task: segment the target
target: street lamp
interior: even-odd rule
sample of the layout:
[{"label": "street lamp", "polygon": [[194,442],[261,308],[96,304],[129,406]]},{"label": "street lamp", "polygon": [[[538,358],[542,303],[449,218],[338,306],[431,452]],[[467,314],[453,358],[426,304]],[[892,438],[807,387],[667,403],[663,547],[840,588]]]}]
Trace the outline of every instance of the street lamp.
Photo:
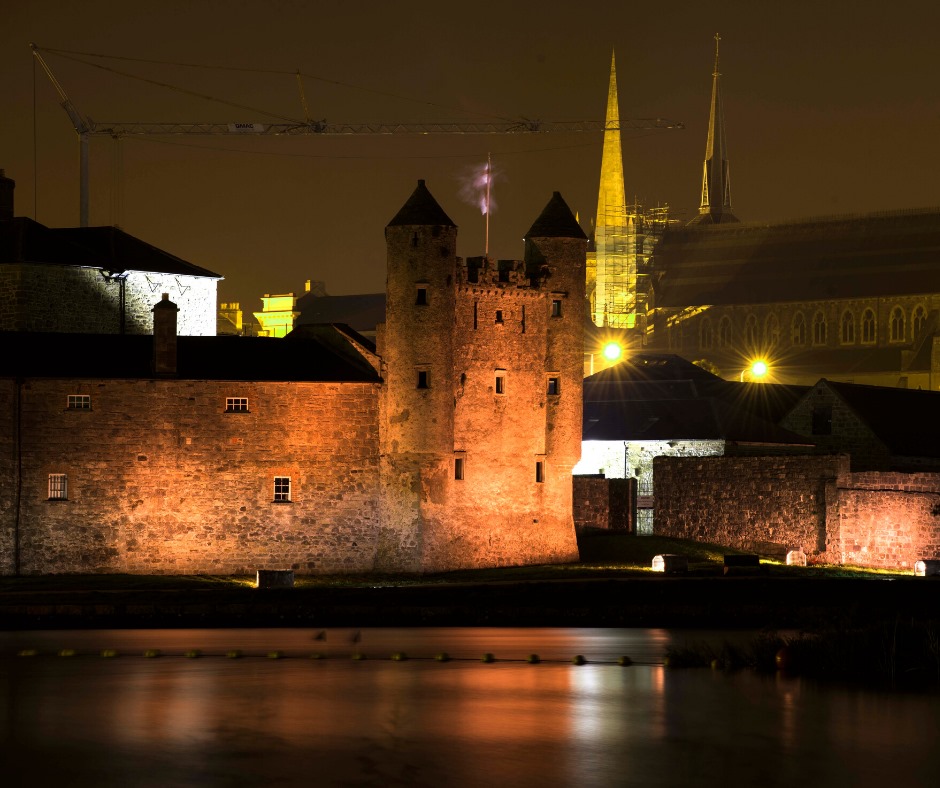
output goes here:
[{"label": "street lamp", "polygon": [[616,342],[609,342],[603,346],[602,354],[608,362],[615,362],[620,359],[622,352],[622,348],[620,344]]},{"label": "street lamp", "polygon": [[741,371],[739,378],[740,382],[744,382],[745,373],[749,373],[749,378],[750,382],[761,382],[767,375],[769,371],[769,365],[762,358],[754,361],[746,368]]}]

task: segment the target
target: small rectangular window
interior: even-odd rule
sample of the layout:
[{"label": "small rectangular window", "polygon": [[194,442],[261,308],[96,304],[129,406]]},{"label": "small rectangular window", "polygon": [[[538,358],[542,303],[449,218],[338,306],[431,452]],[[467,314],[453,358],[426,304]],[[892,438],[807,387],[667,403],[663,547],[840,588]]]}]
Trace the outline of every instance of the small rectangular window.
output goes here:
[{"label": "small rectangular window", "polygon": [[473,326],[474,330],[478,330],[478,302],[475,301],[473,305]]},{"label": "small rectangular window", "polygon": [[71,410],[91,410],[91,399],[90,395],[67,395],[67,408]]},{"label": "small rectangular window", "polygon": [[417,389],[429,389],[429,372],[426,370],[419,370],[417,373]]},{"label": "small rectangular window", "polygon": [[226,397],[226,412],[248,412],[248,398],[240,397]]},{"label": "small rectangular window", "polygon": [[544,483],[544,461],[538,460],[540,461],[536,461],[536,468],[535,479],[536,483]]},{"label": "small rectangular window", "polygon": [[555,376],[548,377],[547,394],[550,395],[556,395],[560,394],[560,386],[559,377]]},{"label": "small rectangular window", "polygon": [[274,502],[287,502],[291,501],[291,478],[286,476],[276,476],[274,479]]},{"label": "small rectangular window", "polygon": [[526,333],[526,318],[525,305],[522,305],[521,310],[521,333]]},{"label": "small rectangular window", "polygon": [[454,465],[454,479],[460,481],[464,480],[464,458],[460,457],[456,457]]},{"label": "small rectangular window", "polygon": [[553,299],[551,303],[551,317],[561,317],[562,313],[562,303],[560,299]]},{"label": "small rectangular window", "polygon": [[497,370],[495,376],[495,394],[505,394],[505,371],[501,370]]},{"label": "small rectangular window", "polygon": [[429,305],[428,296],[428,288],[420,285],[417,289],[416,298],[416,305]]},{"label": "small rectangular window", "polygon": [[495,324],[501,324],[504,322],[503,315],[503,310],[496,310],[495,315]]},{"label": "small rectangular window", "polygon": [[48,481],[48,500],[67,500],[67,474],[49,474]]}]

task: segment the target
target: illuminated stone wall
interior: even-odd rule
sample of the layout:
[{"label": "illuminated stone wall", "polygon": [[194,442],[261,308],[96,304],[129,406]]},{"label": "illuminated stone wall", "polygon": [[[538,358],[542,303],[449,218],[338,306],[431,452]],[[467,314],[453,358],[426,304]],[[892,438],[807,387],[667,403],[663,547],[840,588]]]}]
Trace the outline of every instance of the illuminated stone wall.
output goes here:
[{"label": "illuminated stone wall", "polygon": [[598,528],[635,533],[636,529],[635,515],[637,486],[635,478],[623,479],[611,479],[600,476],[573,476],[573,498],[575,528]]},{"label": "illuminated stone wall", "polygon": [[819,457],[715,457],[698,460],[664,457],[655,459],[656,489],[656,533],[747,549],[767,543],[804,551],[811,561],[909,570],[917,559],[940,557],[940,473],[849,472],[849,459],[846,455]]},{"label": "illuminated stone wall", "polygon": [[[117,281],[106,281],[99,270],[61,266],[10,264],[0,266],[0,331],[19,331],[90,333],[118,333],[120,329],[120,286]],[[166,292],[180,309],[178,331],[180,335],[214,336],[216,332],[217,280],[211,278],[151,273],[132,272],[128,275],[125,286],[125,331],[129,334],[152,334],[152,308]]]},{"label": "illuminated stone wall", "polygon": [[0,380],[0,575],[10,575],[14,573],[15,563],[14,555],[15,545],[17,478],[16,443],[17,438],[16,423],[16,387],[12,380]]},{"label": "illuminated stone wall", "polygon": [[827,509],[837,503],[826,496],[826,480],[848,475],[848,456],[801,457],[719,457],[697,458],[659,457],[654,459],[654,488],[655,532],[660,535],[691,539],[747,549],[754,543],[771,543],[805,552],[807,557],[838,562],[828,551],[838,551],[837,536],[827,528]]},{"label": "illuminated stone wall", "polygon": [[[23,391],[23,479],[20,524],[21,571],[25,574],[80,572],[176,573],[252,573],[258,568],[292,568],[301,573],[370,571],[373,566],[378,519],[378,384],[358,384],[174,381],[54,381],[32,380]],[[48,474],[68,476],[68,501],[48,501]],[[291,478],[291,502],[274,503],[274,476]],[[90,394],[91,411],[66,410],[68,394]],[[226,397],[248,397],[249,413],[225,413]]]}]

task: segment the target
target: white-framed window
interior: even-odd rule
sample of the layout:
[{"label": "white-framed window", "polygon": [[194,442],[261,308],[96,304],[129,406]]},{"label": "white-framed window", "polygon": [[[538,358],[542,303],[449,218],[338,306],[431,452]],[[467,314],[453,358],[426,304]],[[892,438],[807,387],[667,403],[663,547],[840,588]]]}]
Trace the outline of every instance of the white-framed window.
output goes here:
[{"label": "white-framed window", "polygon": [[547,385],[547,394],[550,396],[555,396],[560,395],[560,376],[548,376]]},{"label": "white-framed window", "polygon": [[248,412],[249,410],[247,397],[226,397],[226,405],[225,412],[233,413],[238,412]]},{"label": "white-framed window", "polygon": [[506,393],[506,371],[498,368],[495,372],[494,390],[496,394],[501,395]]},{"label": "white-framed window", "polygon": [[274,496],[273,500],[276,502],[291,502],[291,477],[287,476],[274,476]]},{"label": "white-framed window", "polygon": [[67,395],[67,409],[72,410],[91,410],[91,399],[90,395]]},{"label": "white-framed window", "polygon": [[57,473],[48,475],[48,500],[67,500],[68,490],[67,474]]}]

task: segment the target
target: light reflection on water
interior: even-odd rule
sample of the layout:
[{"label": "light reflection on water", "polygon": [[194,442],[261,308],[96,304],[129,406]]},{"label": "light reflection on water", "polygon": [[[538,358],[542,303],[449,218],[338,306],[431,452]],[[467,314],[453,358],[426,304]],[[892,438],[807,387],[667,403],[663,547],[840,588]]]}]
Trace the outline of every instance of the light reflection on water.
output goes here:
[{"label": "light reflection on water", "polygon": [[[183,630],[156,632],[0,633],[0,785],[131,785],[520,786],[701,785],[883,785],[888,781],[931,786],[940,760],[935,748],[940,728],[936,699],[822,687],[796,680],[696,670],[670,672],[657,665],[480,663],[482,652],[520,659],[532,652],[567,660],[575,652],[595,659],[616,658],[629,644],[651,664],[675,634],[658,630],[367,630],[351,645],[353,630],[331,630],[315,645],[335,647],[335,659],[130,658],[10,656],[22,647],[51,652],[65,645],[92,654],[106,647],[137,653],[152,646],[179,653],[190,647],[220,654],[234,647],[261,654],[275,647],[302,655],[315,635],[299,630]],[[399,649],[418,655],[444,650],[469,660],[449,662],[340,659],[353,645],[379,656]]]}]

